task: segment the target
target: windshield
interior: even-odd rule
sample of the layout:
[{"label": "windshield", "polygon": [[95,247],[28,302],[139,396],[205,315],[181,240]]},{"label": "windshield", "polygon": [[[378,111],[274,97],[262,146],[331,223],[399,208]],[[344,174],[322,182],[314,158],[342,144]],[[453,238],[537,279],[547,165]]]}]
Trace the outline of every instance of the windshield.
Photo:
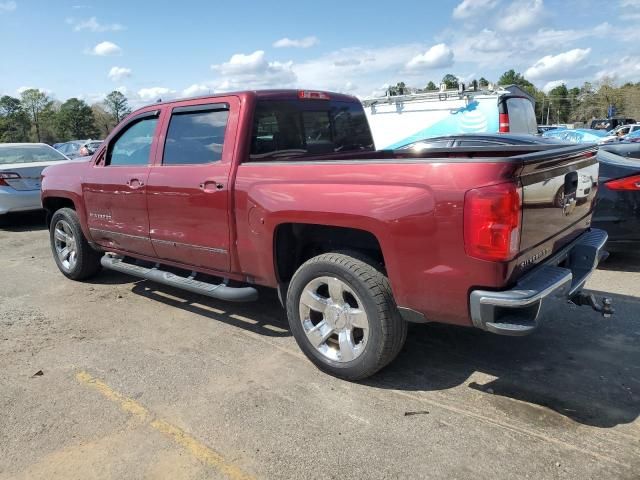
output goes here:
[{"label": "windshield", "polygon": [[251,140],[250,160],[258,160],[269,158],[280,158],[296,156],[325,154],[339,152],[373,150],[373,141],[362,106],[356,102],[329,101],[323,100],[262,100],[257,103]]},{"label": "windshield", "polygon": [[57,161],[69,160],[58,151],[46,145],[26,145],[4,146],[0,146],[0,165],[8,164],[31,163]]}]

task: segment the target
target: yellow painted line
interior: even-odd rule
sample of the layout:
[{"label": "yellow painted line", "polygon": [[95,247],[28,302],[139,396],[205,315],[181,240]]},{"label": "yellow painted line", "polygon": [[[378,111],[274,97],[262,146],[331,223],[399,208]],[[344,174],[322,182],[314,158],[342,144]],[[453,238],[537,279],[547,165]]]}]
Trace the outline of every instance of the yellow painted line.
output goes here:
[{"label": "yellow painted line", "polygon": [[219,453],[199,441],[180,428],[164,420],[157,417],[145,407],[134,400],[114,390],[105,383],[86,372],[82,371],[77,373],[75,377],[78,382],[99,392],[106,398],[119,405],[122,410],[133,415],[149,426],[168,437],[189,452],[193,457],[206,464],[215,468],[232,480],[249,480],[255,477],[246,473],[239,467],[229,462]]}]

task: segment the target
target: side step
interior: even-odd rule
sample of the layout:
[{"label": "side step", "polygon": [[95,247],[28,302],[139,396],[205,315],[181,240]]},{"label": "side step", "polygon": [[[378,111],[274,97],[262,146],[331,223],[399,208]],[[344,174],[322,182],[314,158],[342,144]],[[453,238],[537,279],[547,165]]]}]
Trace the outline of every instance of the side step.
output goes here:
[{"label": "side step", "polygon": [[122,257],[105,254],[101,259],[102,267],[123,273],[143,278],[159,283],[217,299],[235,302],[248,302],[258,300],[258,293],[256,289],[252,287],[230,287],[224,284],[214,284],[195,280],[195,272],[189,277],[183,277],[170,272],[161,270],[158,266],[151,268],[145,267],[124,262]]}]

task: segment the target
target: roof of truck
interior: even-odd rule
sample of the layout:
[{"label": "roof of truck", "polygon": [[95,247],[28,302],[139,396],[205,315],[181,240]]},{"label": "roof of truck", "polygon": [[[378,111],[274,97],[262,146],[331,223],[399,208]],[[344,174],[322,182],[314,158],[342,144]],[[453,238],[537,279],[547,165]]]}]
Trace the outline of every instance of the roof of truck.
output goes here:
[{"label": "roof of truck", "polygon": [[304,91],[319,92],[327,95],[332,99],[343,101],[352,101],[359,102],[358,98],[354,96],[335,92],[313,89],[265,89],[263,90],[248,90],[225,92],[216,93],[198,96],[188,97],[156,102],[148,104],[140,108],[145,108],[156,105],[160,106],[173,104],[181,102],[195,100],[211,98],[212,99],[229,96],[252,96],[263,99],[267,98],[284,100],[285,99],[299,99],[299,92]]}]

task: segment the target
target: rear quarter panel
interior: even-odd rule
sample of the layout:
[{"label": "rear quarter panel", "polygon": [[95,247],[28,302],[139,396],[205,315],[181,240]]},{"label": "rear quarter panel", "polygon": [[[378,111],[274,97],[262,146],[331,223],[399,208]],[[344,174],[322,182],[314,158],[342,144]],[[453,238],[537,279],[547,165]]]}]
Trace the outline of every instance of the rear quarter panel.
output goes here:
[{"label": "rear quarter panel", "polygon": [[463,240],[463,202],[465,192],[471,188],[513,179],[515,166],[508,162],[473,162],[448,159],[444,161],[384,161],[266,162],[246,163],[238,166],[235,187],[235,221],[237,228],[238,269],[260,285],[276,286],[274,262],[274,234],[278,226],[284,223],[304,223],[357,228],[373,233],[381,245],[387,271],[397,303],[424,313],[431,320],[468,325],[468,291],[473,284],[499,288],[504,283],[507,266],[473,259],[465,255]]}]

